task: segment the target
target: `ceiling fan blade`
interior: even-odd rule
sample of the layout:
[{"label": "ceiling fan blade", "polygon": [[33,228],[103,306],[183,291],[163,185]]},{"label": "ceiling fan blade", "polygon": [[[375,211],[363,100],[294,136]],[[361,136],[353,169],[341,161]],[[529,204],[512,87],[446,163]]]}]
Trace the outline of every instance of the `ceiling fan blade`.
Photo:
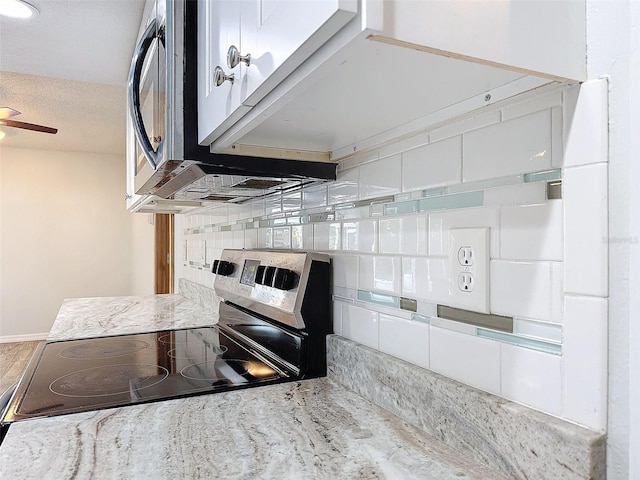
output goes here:
[{"label": "ceiling fan blade", "polygon": [[21,112],[15,109],[8,107],[0,107],[0,119],[4,119],[21,114]]},{"label": "ceiling fan blade", "polygon": [[52,134],[56,134],[58,130],[57,128],[48,127],[40,125],[24,122],[5,119],[0,119],[0,126],[5,125],[3,126],[19,128],[39,132]]}]

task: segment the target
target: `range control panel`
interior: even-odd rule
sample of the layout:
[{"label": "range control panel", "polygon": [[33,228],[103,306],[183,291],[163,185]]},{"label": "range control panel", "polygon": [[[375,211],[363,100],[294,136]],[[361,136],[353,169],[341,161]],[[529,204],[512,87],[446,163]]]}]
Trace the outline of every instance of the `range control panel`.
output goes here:
[{"label": "range control panel", "polygon": [[330,263],[330,258],[325,255],[308,252],[269,250],[223,250],[221,257],[212,264],[212,272],[216,274],[214,285],[216,292],[221,298],[299,329],[305,328],[301,309],[314,262]]}]

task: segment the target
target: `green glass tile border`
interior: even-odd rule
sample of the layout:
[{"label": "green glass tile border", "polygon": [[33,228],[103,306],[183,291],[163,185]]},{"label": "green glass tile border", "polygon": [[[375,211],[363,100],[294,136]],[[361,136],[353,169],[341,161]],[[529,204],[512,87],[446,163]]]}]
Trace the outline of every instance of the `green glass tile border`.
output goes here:
[{"label": "green glass tile border", "polygon": [[524,174],[524,183],[543,182],[558,180],[562,180],[562,173],[561,169],[555,169],[551,170],[527,173]]},{"label": "green glass tile border", "polygon": [[365,302],[372,303],[388,307],[400,309],[400,298],[392,295],[382,294],[361,290],[357,290],[357,299]]},{"label": "green glass tile border", "polygon": [[[225,231],[236,225],[243,225],[238,229],[265,228],[287,224],[292,225],[333,221],[336,217],[336,211],[369,206],[369,218],[379,215],[391,216],[441,210],[480,207],[484,202],[484,191],[493,188],[527,183],[544,182],[555,184],[562,181],[562,169],[550,169],[540,171],[438,187],[398,194],[394,196],[386,196],[351,202],[342,202],[331,205],[295,209],[285,212],[274,212],[216,224],[203,225],[182,229],[185,235]],[[558,192],[548,196],[548,199],[561,198],[561,193],[557,188]]]},{"label": "green glass tile border", "polygon": [[384,216],[390,216],[406,214],[417,213],[418,211],[418,201],[414,200],[413,201],[397,202],[390,203],[384,205]]},{"label": "green glass tile border", "polygon": [[419,209],[420,212],[440,210],[477,207],[482,206],[484,201],[484,190],[467,192],[443,195],[440,196],[426,197],[418,201]]},{"label": "green glass tile border", "polygon": [[478,337],[490,339],[538,351],[555,355],[562,355],[562,344],[547,342],[505,333],[480,328],[476,328],[476,332]]}]

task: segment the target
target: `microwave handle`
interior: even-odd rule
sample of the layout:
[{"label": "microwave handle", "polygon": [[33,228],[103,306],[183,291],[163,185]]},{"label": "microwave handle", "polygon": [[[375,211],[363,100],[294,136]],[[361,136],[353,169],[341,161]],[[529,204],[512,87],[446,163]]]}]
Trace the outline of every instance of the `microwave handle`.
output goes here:
[{"label": "microwave handle", "polygon": [[144,125],[140,108],[140,99],[139,88],[141,79],[142,69],[146,55],[153,41],[157,34],[157,21],[154,17],[149,24],[142,35],[135,49],[128,79],[128,83],[129,115],[133,124],[133,131],[138,142],[141,146],[145,157],[154,170],[157,168],[159,161],[159,154],[153,148],[150,142]]}]

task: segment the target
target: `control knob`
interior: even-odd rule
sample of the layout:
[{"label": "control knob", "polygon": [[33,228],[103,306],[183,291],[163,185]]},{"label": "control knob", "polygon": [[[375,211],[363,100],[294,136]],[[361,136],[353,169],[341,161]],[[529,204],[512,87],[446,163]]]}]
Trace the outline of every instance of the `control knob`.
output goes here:
[{"label": "control knob", "polygon": [[275,274],[273,282],[273,287],[282,290],[291,290],[295,285],[297,274],[293,271],[288,269],[282,268],[277,268]]},{"label": "control knob", "polygon": [[[214,264],[212,268],[212,272],[222,276],[230,276],[234,272],[235,268],[234,264],[230,262],[222,260],[214,261]],[[217,268],[215,267],[217,262]]]}]

